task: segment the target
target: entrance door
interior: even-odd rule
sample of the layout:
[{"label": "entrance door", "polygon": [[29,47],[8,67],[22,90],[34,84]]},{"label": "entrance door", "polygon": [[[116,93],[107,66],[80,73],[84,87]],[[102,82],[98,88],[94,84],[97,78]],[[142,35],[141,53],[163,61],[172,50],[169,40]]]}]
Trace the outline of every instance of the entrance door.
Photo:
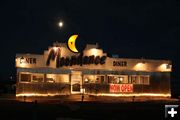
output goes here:
[{"label": "entrance door", "polygon": [[80,91],[82,87],[82,72],[80,71],[72,71],[71,74],[71,92],[72,94],[76,94],[77,92],[77,94],[81,92]]}]

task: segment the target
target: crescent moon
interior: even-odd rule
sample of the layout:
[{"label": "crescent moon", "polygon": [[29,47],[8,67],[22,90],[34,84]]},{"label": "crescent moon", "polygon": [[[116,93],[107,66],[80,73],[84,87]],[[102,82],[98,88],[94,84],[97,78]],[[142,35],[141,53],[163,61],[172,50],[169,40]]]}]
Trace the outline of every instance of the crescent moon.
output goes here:
[{"label": "crescent moon", "polygon": [[73,52],[77,53],[78,51],[75,44],[76,40],[78,36],[79,35],[73,35],[69,38],[68,43],[68,48]]}]

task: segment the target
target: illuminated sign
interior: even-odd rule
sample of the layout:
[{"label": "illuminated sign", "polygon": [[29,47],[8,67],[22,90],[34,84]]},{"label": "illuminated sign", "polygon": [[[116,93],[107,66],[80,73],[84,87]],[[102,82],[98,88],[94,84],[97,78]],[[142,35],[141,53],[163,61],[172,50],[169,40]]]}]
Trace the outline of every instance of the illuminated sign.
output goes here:
[{"label": "illuminated sign", "polygon": [[20,60],[20,64],[36,64],[36,58],[27,58],[21,57]]},{"label": "illuminated sign", "polygon": [[126,67],[127,66],[127,62],[125,61],[113,61],[113,66],[117,66]]},{"label": "illuminated sign", "polygon": [[115,93],[121,92],[125,93],[129,92],[133,92],[133,84],[110,84],[110,92]]},{"label": "illuminated sign", "polygon": [[51,49],[48,56],[46,63],[47,67],[48,66],[50,65],[50,61],[52,60],[56,60],[56,65],[57,69],[59,67],[65,66],[80,65],[80,66],[84,65],[93,64],[97,64],[95,65],[101,64],[101,65],[105,63],[106,57],[107,56],[93,56],[95,55],[87,56],[83,56],[82,52],[79,56],[76,56],[66,57],[60,57],[60,50],[57,52],[53,50],[55,49]]},{"label": "illuminated sign", "polygon": [[73,51],[71,52],[76,52],[77,54],[78,51],[75,44],[76,40],[76,38],[79,36],[77,35],[73,35],[69,38],[68,42],[68,46],[69,50]]}]

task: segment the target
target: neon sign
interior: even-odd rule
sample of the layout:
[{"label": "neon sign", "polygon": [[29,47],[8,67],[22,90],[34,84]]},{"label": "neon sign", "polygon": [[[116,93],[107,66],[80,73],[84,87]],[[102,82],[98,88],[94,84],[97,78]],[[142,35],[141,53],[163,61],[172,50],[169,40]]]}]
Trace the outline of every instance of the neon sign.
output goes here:
[{"label": "neon sign", "polygon": [[124,93],[133,92],[133,84],[110,84],[110,92],[115,93],[121,92]]}]

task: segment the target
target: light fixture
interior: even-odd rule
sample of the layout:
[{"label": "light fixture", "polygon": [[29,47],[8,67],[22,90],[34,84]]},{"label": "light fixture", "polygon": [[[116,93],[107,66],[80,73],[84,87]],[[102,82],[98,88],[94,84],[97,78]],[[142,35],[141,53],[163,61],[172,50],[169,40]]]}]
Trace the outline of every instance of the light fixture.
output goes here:
[{"label": "light fixture", "polygon": [[120,77],[120,81],[122,82],[123,81],[123,77]]},{"label": "light fixture", "polygon": [[89,79],[85,78],[85,82],[88,82],[88,80]]}]

